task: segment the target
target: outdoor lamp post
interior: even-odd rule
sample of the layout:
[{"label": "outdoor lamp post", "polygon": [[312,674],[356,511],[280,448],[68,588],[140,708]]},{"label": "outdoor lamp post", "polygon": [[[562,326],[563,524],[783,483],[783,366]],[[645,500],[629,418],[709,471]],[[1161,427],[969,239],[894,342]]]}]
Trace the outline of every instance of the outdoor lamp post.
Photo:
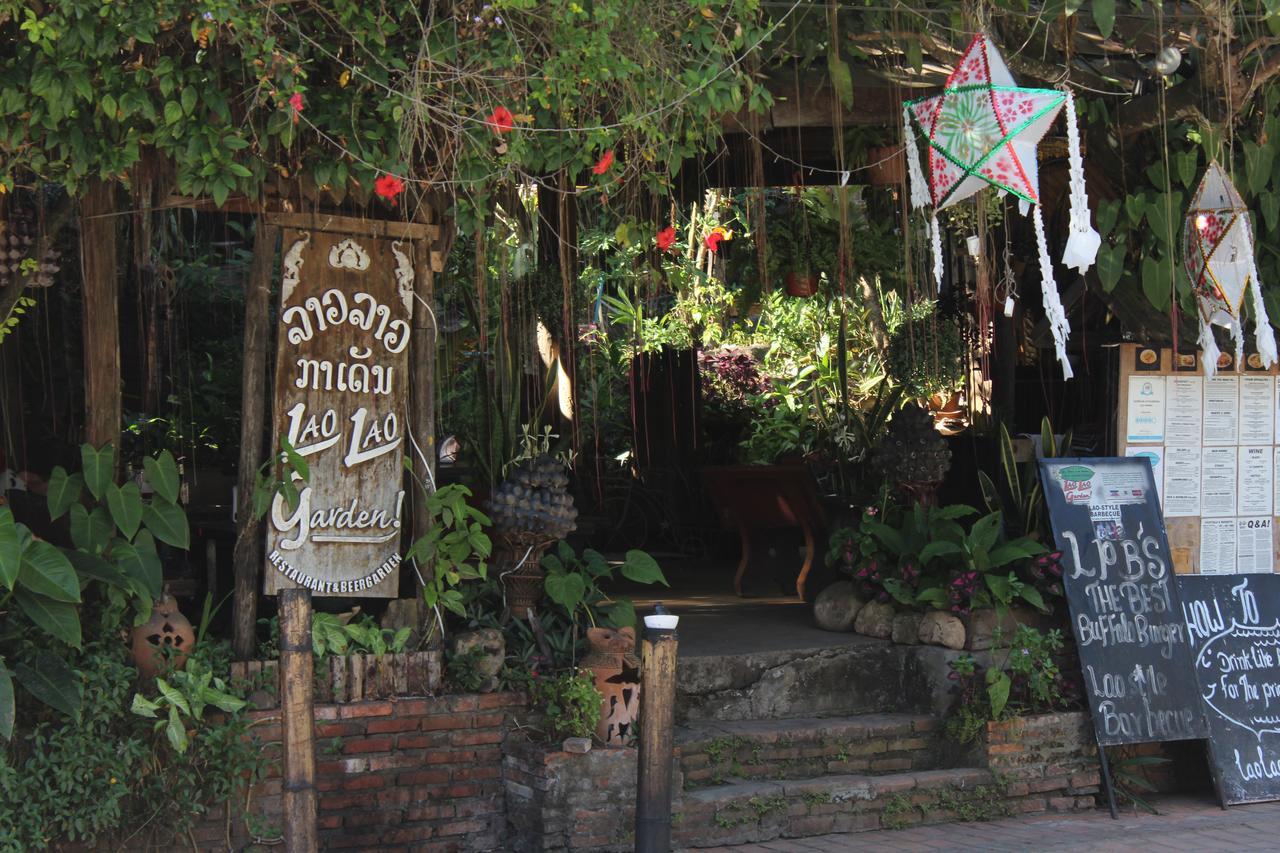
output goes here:
[{"label": "outdoor lamp post", "polygon": [[667,613],[659,603],[653,615],[645,617],[642,644],[642,665],[640,700],[640,731],[635,838],[636,853],[665,853],[671,849],[671,819],[674,709],[676,681],[677,641],[676,629],[680,617]]}]

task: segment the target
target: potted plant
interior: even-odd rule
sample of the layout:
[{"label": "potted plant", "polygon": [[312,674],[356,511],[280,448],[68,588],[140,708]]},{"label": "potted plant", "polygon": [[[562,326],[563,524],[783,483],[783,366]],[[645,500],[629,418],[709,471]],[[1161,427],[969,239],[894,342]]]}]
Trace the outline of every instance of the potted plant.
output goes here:
[{"label": "potted plant", "polygon": [[835,223],[826,218],[819,198],[801,190],[790,204],[779,206],[779,221],[769,224],[771,266],[782,279],[788,294],[805,299],[817,293],[822,273],[831,274],[835,268],[837,237]]},{"label": "potted plant", "polygon": [[935,300],[921,300],[911,305],[891,331],[886,360],[886,370],[895,383],[902,386],[907,397],[929,402],[932,412],[945,412],[955,410],[956,406],[952,398],[964,381],[964,340],[957,317],[939,310]]}]

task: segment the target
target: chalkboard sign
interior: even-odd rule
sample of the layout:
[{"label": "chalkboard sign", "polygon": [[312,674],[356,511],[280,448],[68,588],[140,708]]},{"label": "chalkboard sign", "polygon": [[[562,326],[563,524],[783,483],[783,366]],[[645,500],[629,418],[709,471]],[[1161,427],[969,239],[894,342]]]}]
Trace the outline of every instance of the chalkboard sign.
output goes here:
[{"label": "chalkboard sign", "polygon": [[1210,733],[1209,754],[1218,786],[1226,803],[1247,803],[1280,799],[1280,576],[1265,573],[1243,576],[1183,576],[1177,579],[1194,658],[1194,671],[1205,708]]},{"label": "chalkboard sign", "polygon": [[1063,578],[1092,716],[1100,745],[1207,738],[1205,715],[1191,674],[1191,653],[1157,493],[1149,460],[1139,458],[1045,459],[1040,462],[1042,483],[1057,546],[1062,552]]}]

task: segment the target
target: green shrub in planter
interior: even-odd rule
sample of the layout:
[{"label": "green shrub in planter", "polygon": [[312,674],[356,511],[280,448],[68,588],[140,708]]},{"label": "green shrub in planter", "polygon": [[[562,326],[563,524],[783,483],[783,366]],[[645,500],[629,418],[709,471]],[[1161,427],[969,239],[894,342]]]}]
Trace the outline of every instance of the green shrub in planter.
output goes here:
[{"label": "green shrub in planter", "polygon": [[534,681],[533,690],[535,706],[544,710],[548,738],[554,743],[570,737],[592,738],[595,734],[601,713],[602,697],[595,687],[592,673],[585,671],[540,678]]}]

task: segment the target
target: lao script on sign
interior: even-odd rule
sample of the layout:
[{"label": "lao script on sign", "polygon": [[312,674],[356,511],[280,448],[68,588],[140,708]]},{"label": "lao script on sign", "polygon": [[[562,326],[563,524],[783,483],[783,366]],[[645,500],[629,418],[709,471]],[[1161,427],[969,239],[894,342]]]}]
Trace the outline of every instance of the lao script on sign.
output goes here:
[{"label": "lao script on sign", "polygon": [[402,460],[406,438],[405,406],[408,384],[408,347],[414,306],[412,252],[408,242],[331,233],[285,230],[275,393],[275,436],[285,437],[311,470],[308,483],[297,482],[301,497],[294,507],[280,494],[273,499],[268,524],[266,593],[297,584],[322,595],[394,597],[397,592],[404,496]]}]

